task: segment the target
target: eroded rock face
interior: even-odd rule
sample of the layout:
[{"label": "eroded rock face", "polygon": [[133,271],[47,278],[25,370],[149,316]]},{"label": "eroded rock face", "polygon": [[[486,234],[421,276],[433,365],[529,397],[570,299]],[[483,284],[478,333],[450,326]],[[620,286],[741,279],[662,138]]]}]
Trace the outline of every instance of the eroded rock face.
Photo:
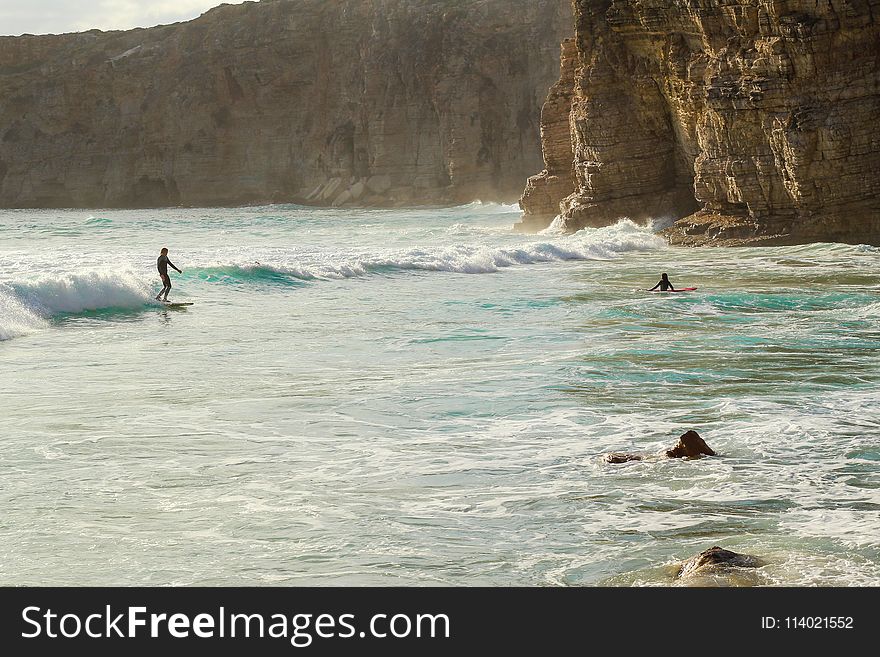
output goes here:
[{"label": "eroded rock face", "polygon": [[[637,220],[668,218],[679,220],[665,233],[674,244],[781,244],[822,240],[880,243],[880,136],[876,127],[880,112],[880,0],[575,0],[576,74],[569,115],[571,143],[577,188],[572,194],[546,199],[528,190],[523,200],[524,217],[547,215],[546,207],[559,204],[567,231],[612,223],[624,216]],[[564,140],[555,137],[545,144],[566,155]]]},{"label": "eroded rock face", "polygon": [[569,118],[574,87],[577,56],[576,42],[573,38],[563,41],[560,61],[561,65],[561,75],[559,80],[550,90],[541,112],[541,145],[545,168],[540,174],[529,178],[519,205],[524,211],[522,221],[515,228],[525,232],[540,230],[547,227],[560,212],[559,199],[568,196],[576,190]]},{"label": "eroded rock face", "polygon": [[766,564],[756,556],[736,553],[717,546],[713,546],[683,563],[676,576],[677,579],[723,573],[725,571],[736,568],[757,568]]},{"label": "eroded rock face", "polygon": [[0,37],[0,207],[132,207],[178,205],[219,205],[290,201],[324,205],[396,205],[517,199],[525,178],[540,168],[539,109],[558,74],[559,42],[573,32],[569,0],[375,0],[360,2],[328,2],[324,0],[265,0],[215,8],[194,21],[156,28],[47,36]]}]

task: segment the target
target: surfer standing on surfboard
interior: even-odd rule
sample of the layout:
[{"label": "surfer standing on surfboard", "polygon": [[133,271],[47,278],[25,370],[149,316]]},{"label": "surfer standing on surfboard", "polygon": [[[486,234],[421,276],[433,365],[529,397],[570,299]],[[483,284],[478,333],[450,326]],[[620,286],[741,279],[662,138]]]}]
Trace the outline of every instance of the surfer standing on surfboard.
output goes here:
[{"label": "surfer standing on surfboard", "polygon": [[163,283],[163,288],[155,298],[159,300],[167,302],[169,293],[172,286],[170,277],[168,273],[168,266],[170,266],[179,273],[184,273],[168,259],[168,248],[162,248],[160,255],[157,261],[157,268],[161,279]]},{"label": "surfer standing on surfboard", "polygon": [[660,281],[652,288],[647,291],[654,291],[659,287],[661,291],[676,291],[675,289],[669,280],[667,273],[662,273]]}]

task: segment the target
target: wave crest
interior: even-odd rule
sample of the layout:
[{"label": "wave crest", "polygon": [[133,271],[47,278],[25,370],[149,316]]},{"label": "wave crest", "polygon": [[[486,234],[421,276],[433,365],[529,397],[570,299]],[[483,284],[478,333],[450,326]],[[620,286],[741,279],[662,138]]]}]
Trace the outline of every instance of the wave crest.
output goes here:
[{"label": "wave crest", "polygon": [[267,256],[261,253],[259,261],[240,262],[221,262],[198,270],[200,276],[209,280],[278,282],[285,277],[302,281],[351,278],[376,273],[387,273],[397,271],[433,271],[472,274],[493,273],[507,267],[561,261],[614,259],[624,252],[657,250],[666,246],[665,241],[631,221],[625,220],[612,226],[584,229],[572,235],[558,237],[540,235],[529,241],[518,241],[507,246],[473,243],[373,251],[275,251]]},{"label": "wave crest", "polygon": [[47,318],[61,314],[113,308],[137,308],[146,305],[151,299],[151,287],[132,272],[113,273],[96,271],[87,273],[46,275],[31,281],[0,284],[0,339],[6,339],[31,332],[45,326]]}]

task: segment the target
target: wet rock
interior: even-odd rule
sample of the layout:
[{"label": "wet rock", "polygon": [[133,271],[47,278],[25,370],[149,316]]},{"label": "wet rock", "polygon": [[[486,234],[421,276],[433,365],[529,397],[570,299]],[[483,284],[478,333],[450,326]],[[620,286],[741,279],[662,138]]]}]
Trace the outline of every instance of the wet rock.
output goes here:
[{"label": "wet rock", "polygon": [[[718,455],[711,449],[696,431],[690,430],[680,436],[675,446],[659,456],[670,458],[699,458],[705,455],[712,456]],[[617,464],[632,461],[640,461],[645,459],[646,455],[635,454],[620,452],[614,452],[603,455],[603,461],[610,464]]]},{"label": "wet rock", "polygon": [[629,462],[630,461],[641,461],[644,457],[640,455],[616,452],[603,455],[603,460],[607,463],[613,464]]},{"label": "wet rock", "polygon": [[678,438],[678,443],[671,449],[666,451],[665,454],[668,458],[698,458],[704,455],[715,456],[716,454],[705,442],[696,431],[690,430]]},{"label": "wet rock", "polygon": [[751,555],[737,553],[717,546],[713,546],[688,560],[683,563],[676,575],[676,579],[688,578],[700,575],[723,574],[733,569],[746,568],[757,568],[762,566],[766,563],[758,557]]}]

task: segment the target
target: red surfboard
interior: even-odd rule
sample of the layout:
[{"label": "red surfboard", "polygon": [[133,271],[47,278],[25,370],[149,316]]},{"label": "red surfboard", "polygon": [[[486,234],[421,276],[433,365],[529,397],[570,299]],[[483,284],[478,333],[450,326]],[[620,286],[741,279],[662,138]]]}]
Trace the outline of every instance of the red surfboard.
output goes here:
[{"label": "red surfboard", "polygon": [[688,292],[693,291],[697,289],[696,287],[688,287],[684,288],[681,288],[673,290],[669,290],[663,291],[658,289],[656,290],[650,290],[653,292],[666,292],[670,293],[675,292]]}]

